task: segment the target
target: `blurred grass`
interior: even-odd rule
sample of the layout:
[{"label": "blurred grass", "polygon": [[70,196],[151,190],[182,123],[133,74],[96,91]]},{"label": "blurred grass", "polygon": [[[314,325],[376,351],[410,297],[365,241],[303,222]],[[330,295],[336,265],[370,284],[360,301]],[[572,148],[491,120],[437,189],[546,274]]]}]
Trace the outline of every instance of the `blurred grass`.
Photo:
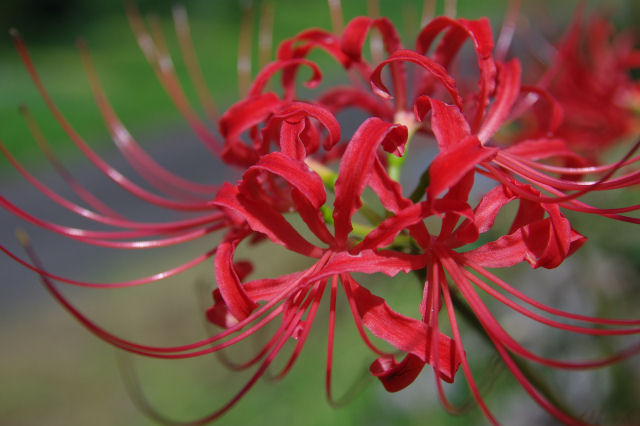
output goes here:
[{"label": "blurred grass", "polygon": [[[28,304],[13,322],[0,322],[0,333],[5,343],[0,353],[5,392],[0,401],[0,423],[11,425],[156,425],[136,408],[125,389],[113,348],[93,336],[52,301],[43,305]],[[333,381],[334,394],[338,398],[364,373],[366,386],[345,406],[334,410],[324,396],[328,292],[323,299],[314,326],[296,365],[280,383],[260,380],[235,407],[219,420],[222,425],[260,424],[333,425],[456,425],[487,424],[477,407],[460,416],[452,416],[440,407],[431,370],[426,368],[411,388],[389,395],[366,370],[375,357],[361,343],[341,290],[338,296]],[[213,285],[210,261],[176,277],[144,287],[107,291],[64,288],[65,294],[95,321],[119,336],[153,345],[176,345],[205,337],[201,304],[206,304]],[[201,358],[178,361],[130,357],[140,384],[152,407],[170,419],[187,420],[203,416],[221,406],[249,379],[250,374],[227,371],[212,354]],[[578,306],[578,311],[589,313],[588,307],[603,295],[593,298],[587,293],[601,287],[594,269],[617,268],[607,279],[607,297],[613,300],[625,295],[631,305],[633,281],[618,282],[618,295],[609,291],[626,272],[600,255],[598,263],[572,258],[558,271],[533,271],[525,266],[509,272],[505,279],[538,299],[556,306]],[[501,367],[492,362],[492,350],[460,319],[465,346],[476,378],[491,409],[506,425],[554,424]],[[619,364],[613,369],[587,372],[596,378],[582,386],[582,391],[595,395],[596,401],[591,407],[572,401],[577,413],[595,413],[593,419],[608,424],[632,424],[638,417],[635,395],[639,395],[637,359]],[[598,354],[583,351],[598,345],[590,335],[588,347],[565,333],[554,333],[502,308],[485,297],[496,317],[515,338],[545,354],[580,359]],[[356,277],[398,311],[415,316],[420,287],[412,275],[390,279],[386,277]],[[270,276],[301,269],[307,266],[275,254],[273,244],[240,251],[238,258],[263,259],[257,276]],[[576,386],[567,386],[574,381],[580,389],[581,374],[538,369],[560,395],[575,399]],[[247,360],[272,333],[277,322],[267,331],[229,351],[235,361]],[[123,263],[102,263],[94,273],[107,282],[140,273],[121,268]],[[469,397],[461,371],[454,385],[445,387],[450,398],[459,404]],[[147,264],[137,264],[137,271],[177,262],[165,253]],[[277,358],[272,373],[280,370],[296,342],[291,339]],[[597,314],[610,316],[635,310],[631,307],[612,306]],[[496,377],[495,385],[486,389],[492,375]],[[563,281],[567,275],[575,278],[571,283]],[[28,286],[38,285],[36,277]]]},{"label": "blurred grass", "polygon": [[[0,401],[0,419],[3,424],[20,425],[134,425],[156,424],[136,409],[125,390],[113,348],[95,338],[52,301],[43,306],[27,306],[28,312],[16,317],[16,321],[0,324],[0,333],[7,343],[0,352],[4,366],[1,375],[8,393]],[[310,336],[297,364],[283,381],[275,383],[263,379],[221,420],[221,424],[237,425],[250,423],[306,425],[420,425],[426,417],[436,424],[464,425],[480,422],[481,416],[477,410],[465,417],[451,417],[440,408],[434,391],[432,374],[427,369],[412,389],[396,394],[387,394],[367,370],[374,358],[360,341],[341,292],[338,297],[338,307],[333,380],[334,395],[338,398],[364,374],[367,386],[343,408],[333,409],[324,397],[324,378],[328,303],[326,293]],[[134,340],[158,345],[177,344],[202,338],[204,334],[200,295],[195,283],[203,283],[206,299],[212,287],[211,264],[207,263],[180,276],[146,287],[100,292],[65,287],[65,294],[95,321],[116,334]],[[184,420],[194,419],[221,406],[250,378],[249,374],[227,371],[212,354],[201,358],[179,361],[131,357],[141,385],[152,406],[168,418]],[[273,256],[273,245],[261,245],[251,251],[252,258],[270,258],[259,273],[269,275],[303,268],[286,257]],[[231,350],[235,361],[248,359],[269,336],[269,331]],[[105,280],[119,279],[133,273],[108,262],[95,272]],[[417,309],[410,298],[396,296],[389,297],[390,303],[400,310],[411,311]],[[296,342],[291,339],[275,362],[274,373],[283,366]],[[408,287],[419,295],[419,288],[410,276],[393,284]],[[137,265],[141,270],[176,261],[157,257],[150,265]],[[463,381],[459,381],[453,399],[459,399]],[[389,287],[389,281],[384,279],[375,284],[380,288]],[[488,400],[500,397],[494,393]]]},{"label": "blurred grass", "polygon": [[[119,3],[101,1],[88,3],[51,0],[42,3],[66,4],[63,16],[52,19],[38,15],[36,23],[30,23],[26,9],[39,2],[31,0],[26,2],[9,1],[5,6],[13,4],[13,13],[5,13],[3,20],[7,26],[18,26],[29,47],[34,62],[44,82],[62,111],[79,133],[94,144],[102,144],[109,138],[92,97],[74,42],[77,35],[87,39],[108,97],[125,125],[143,131],[159,124],[170,125],[181,120],[139,50]],[[229,1],[211,2],[196,0],[185,2],[190,18],[195,46],[208,84],[220,106],[228,106],[237,95],[236,50],[243,2]],[[26,73],[7,36],[0,39],[0,139],[19,157],[31,161],[41,157],[17,109],[20,104],[29,105],[46,134],[62,154],[75,155],[66,137],[49,113]],[[283,39],[312,26],[330,28],[330,19],[325,1],[304,3],[291,0],[276,0],[275,5],[274,46]],[[380,12],[394,21],[404,36],[414,31],[420,19],[421,1],[400,1],[382,0]],[[158,14],[163,24],[177,71],[183,82],[187,81],[174,34],[169,0],[156,3],[141,1],[142,12]],[[496,28],[504,13],[505,0],[478,1],[459,0],[459,15],[471,18],[487,15],[493,17]],[[343,8],[346,19],[366,13],[366,2],[344,2]],[[572,10],[572,2],[553,5],[558,17],[567,16]],[[614,3],[628,9],[633,2],[618,0],[607,4],[614,9]],[[189,83],[182,83],[190,99],[195,100],[193,88]],[[328,60],[322,55],[317,55],[321,62]],[[44,14],[47,9],[42,6],[39,13]],[[0,162],[0,169],[6,167],[6,162]]]}]

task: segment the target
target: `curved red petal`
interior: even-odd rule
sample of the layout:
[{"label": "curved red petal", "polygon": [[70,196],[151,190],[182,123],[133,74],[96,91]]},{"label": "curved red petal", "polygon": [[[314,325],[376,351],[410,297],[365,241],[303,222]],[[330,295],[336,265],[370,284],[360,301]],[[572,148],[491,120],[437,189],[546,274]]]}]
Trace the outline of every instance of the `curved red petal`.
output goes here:
[{"label": "curved red petal", "polygon": [[265,235],[272,241],[300,254],[312,257],[319,257],[321,254],[321,250],[310,243],[300,235],[286,219],[271,206],[262,200],[251,199],[242,195],[237,187],[227,183],[222,186],[214,201],[217,205],[231,209],[241,216],[254,231],[259,232]]},{"label": "curved red petal", "polygon": [[[433,365],[434,361],[431,349],[429,326],[423,322],[400,314],[392,310],[383,299],[373,294],[368,290],[358,284],[353,280],[348,280],[360,316],[364,325],[377,337],[386,341],[398,349],[413,355],[422,361]],[[456,354],[455,346],[452,339],[441,333],[438,336],[438,365],[440,369],[440,375],[448,381],[452,381],[460,361]]]},{"label": "curved red petal", "polygon": [[[342,35],[341,44],[342,49],[350,58],[353,62],[362,62],[362,50],[367,36],[371,28],[374,27],[379,31],[382,36],[386,52],[390,54],[402,48],[402,44],[399,36],[395,28],[389,19],[384,17],[375,19],[363,16],[352,19],[346,27]],[[407,82],[405,66],[401,63],[393,63],[391,66],[391,77],[396,99],[396,110],[406,110]]]},{"label": "curved red petal", "polygon": [[349,143],[341,161],[338,176],[335,185],[334,217],[336,242],[339,247],[345,247],[348,235],[352,229],[351,218],[355,212],[362,204],[360,198],[372,169],[377,149],[381,145],[389,152],[397,151],[403,147],[407,140],[408,132],[406,126],[388,123],[374,117],[366,120],[358,129]]},{"label": "curved red petal", "polygon": [[371,365],[369,369],[372,375],[378,378],[388,392],[397,392],[407,387],[414,382],[426,364],[418,357],[412,354],[408,354],[399,364],[394,358],[382,357],[375,360]]},{"label": "curved red petal", "polygon": [[278,71],[294,67],[298,68],[301,65],[306,65],[312,69],[312,75],[305,84],[307,87],[312,88],[320,84],[322,78],[322,74],[318,66],[314,62],[301,58],[297,59],[279,60],[271,63],[262,69],[255,78],[248,92],[249,97],[260,95],[271,77]]},{"label": "curved red petal", "polygon": [[516,59],[514,59],[505,64],[498,64],[498,71],[496,93],[495,98],[478,133],[478,137],[482,143],[486,143],[497,131],[510,114],[513,106],[520,92],[520,85],[521,69],[520,62]]},{"label": "curved red petal", "polygon": [[420,120],[423,120],[426,114],[430,111],[432,112],[431,121],[431,126],[441,151],[444,151],[458,143],[470,135],[471,131],[469,125],[464,116],[458,107],[454,105],[450,105],[436,99],[426,96],[421,96],[416,101],[414,105],[415,116]]},{"label": "curved red petal", "polygon": [[443,86],[447,91],[456,105],[462,109],[462,99],[456,87],[455,80],[449,75],[444,67],[432,60],[413,51],[404,49],[395,52],[377,66],[371,74],[370,80],[372,88],[376,93],[384,98],[390,98],[389,91],[382,81],[381,71],[386,65],[398,62],[411,62],[420,66],[432,74]]},{"label": "curved red petal", "polygon": [[427,191],[428,199],[432,200],[440,194],[453,186],[458,182],[471,170],[479,163],[488,160],[498,152],[498,148],[483,147],[476,136],[469,136],[458,143],[437,155],[431,164],[429,170],[430,181]]}]

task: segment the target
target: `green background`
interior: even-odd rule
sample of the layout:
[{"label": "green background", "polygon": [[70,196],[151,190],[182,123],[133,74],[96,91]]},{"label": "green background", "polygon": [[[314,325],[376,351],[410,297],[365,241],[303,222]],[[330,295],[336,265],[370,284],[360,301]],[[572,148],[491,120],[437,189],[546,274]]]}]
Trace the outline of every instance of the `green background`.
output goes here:
[{"label": "green background", "polygon": [[[157,135],[170,128],[185,126],[139,51],[118,1],[4,0],[0,6],[0,28],[18,27],[27,43],[36,66],[56,102],[75,127],[92,145],[109,149],[109,139],[91,94],[74,42],[79,34],[87,39],[109,98],[123,122],[137,135]],[[0,376],[4,393],[0,401],[0,423],[14,425],[135,425],[154,424],[137,410],[124,389],[114,350],[85,331],[47,296],[4,310],[1,323]],[[327,303],[322,303],[316,325],[298,363],[289,376],[277,384],[261,381],[220,423],[225,424],[292,424],[296,425],[485,424],[477,408],[460,417],[451,417],[439,406],[432,373],[426,369],[411,389],[390,395],[369,377],[365,387],[346,408],[332,409],[323,396]],[[208,263],[180,277],[145,288],[108,292],[71,289],[67,294],[84,311],[114,332],[141,341],[167,345],[203,337],[198,283],[211,287],[213,266]],[[637,316],[637,297],[627,297],[638,272],[638,249],[624,224],[580,223],[598,244],[569,260],[559,271],[532,271],[521,267],[507,277],[525,287],[543,282],[551,289],[546,295],[549,304],[568,294],[593,305],[598,315]],[[133,359],[142,384],[153,406],[170,417],[184,420],[202,415],[224,403],[249,376],[226,372],[213,356],[201,359],[177,362]],[[0,40],[0,139],[25,163],[36,169],[43,159],[16,108],[26,103],[59,153],[73,165],[82,159],[47,110],[11,47],[8,36]],[[221,110],[237,100],[236,59],[238,32],[244,3],[232,1],[186,1],[195,44],[207,81]],[[596,422],[603,419],[616,422],[640,419],[634,403],[640,393],[637,383],[638,366],[635,360],[604,372],[548,375],[547,380],[563,395],[566,380],[593,386],[594,407],[577,407],[577,412]],[[530,424],[549,421],[508,375],[491,366],[491,352],[481,340],[471,337],[465,342],[482,383],[497,381],[486,400],[504,424]],[[353,327],[347,309],[338,311],[339,331],[335,351],[335,388],[338,395],[365,372],[372,358],[363,348]],[[326,3],[276,0],[274,38],[276,42],[312,26],[331,28]],[[548,354],[594,355],[610,344],[598,339],[595,352],[582,351],[584,339],[569,342],[539,326],[533,332],[497,307],[502,321],[511,322],[525,340],[550,339]],[[106,281],[141,275],[158,265],[175,264],[174,254],[169,250],[141,259],[135,268],[125,269],[116,262],[97,263],[93,277]],[[399,292],[388,292],[386,281],[368,283],[397,309],[411,313],[420,291],[415,282],[399,279],[392,284]],[[389,1],[381,1],[381,13],[391,18],[407,37],[417,28],[421,3]],[[570,17],[574,2],[546,3],[547,14],[531,14],[545,31],[558,35]],[[470,18],[489,15],[497,32],[506,2],[459,0],[459,15]],[[170,19],[171,1],[138,1],[141,11],[160,16],[172,53],[179,57]],[[601,2],[616,12],[615,19],[625,28],[637,18],[638,2]],[[366,1],[343,1],[345,19],[366,13]],[[457,403],[469,396],[462,380],[448,391]],[[292,267],[288,260],[276,260],[263,273],[276,274]],[[0,164],[0,179],[15,177],[4,160]],[[25,285],[41,293],[35,275],[31,281],[1,285]],[[177,74],[186,82],[184,66],[176,59]],[[274,256],[273,252],[246,252],[247,256]],[[184,83],[188,96],[196,104],[193,87]],[[570,401],[591,401],[569,395]],[[144,144],[153,145],[153,138],[145,138]],[[573,307],[573,300],[560,301]],[[194,246],[191,254],[203,248]]]}]

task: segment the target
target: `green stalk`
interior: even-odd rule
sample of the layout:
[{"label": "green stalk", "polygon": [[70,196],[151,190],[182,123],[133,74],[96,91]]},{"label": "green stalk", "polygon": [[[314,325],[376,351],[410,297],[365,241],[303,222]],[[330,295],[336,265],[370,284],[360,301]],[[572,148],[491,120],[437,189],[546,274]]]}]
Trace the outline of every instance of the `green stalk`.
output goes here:
[{"label": "green stalk", "polygon": [[430,182],[429,167],[427,167],[423,172],[416,187],[411,194],[409,198],[415,203],[419,202],[424,196],[427,188]]}]

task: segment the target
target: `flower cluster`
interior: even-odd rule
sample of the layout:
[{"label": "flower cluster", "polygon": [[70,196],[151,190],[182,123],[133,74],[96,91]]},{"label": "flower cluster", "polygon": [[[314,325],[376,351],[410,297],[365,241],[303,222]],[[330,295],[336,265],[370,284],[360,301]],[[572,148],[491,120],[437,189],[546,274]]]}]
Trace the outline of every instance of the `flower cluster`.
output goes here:
[{"label": "flower cluster", "polygon": [[593,16],[586,26],[581,20],[577,20],[564,42],[558,46],[558,57],[548,76],[551,77],[549,90],[553,93],[554,98],[561,104],[565,113],[565,119],[555,134],[567,142],[571,147],[590,159],[605,148],[637,135],[640,125],[637,112],[640,99],[640,87],[631,77],[631,70],[640,66],[640,57],[634,47],[634,37],[630,34],[615,34],[612,24],[607,18]]},{"label": "flower cluster", "polygon": [[[630,187],[640,182],[640,173],[627,167],[637,162],[637,143],[616,163],[594,163],[601,148],[630,139],[637,130],[638,87],[626,73],[640,58],[628,38],[611,40],[607,24],[596,20],[589,28],[589,60],[579,57],[582,26],[578,19],[558,51],[557,61],[537,84],[526,85],[520,60],[508,57],[504,44],[497,53],[489,19],[467,20],[441,16],[428,21],[410,49],[403,46],[395,26],[386,18],[356,17],[340,30],[310,29],[282,42],[273,61],[262,68],[247,88],[245,96],[218,117],[195,60],[183,10],[175,14],[183,55],[207,113],[218,124],[219,136],[201,120],[183,92],[158,28],[149,29],[133,7],[128,18],[144,53],[176,107],[213,154],[242,173],[239,180],[216,186],[191,182],[166,170],[145,153],[119,120],[102,89],[85,43],[79,45],[95,98],[116,145],[135,170],[157,190],[152,192],[134,183],[99,157],[65,119],[41,82],[20,36],[15,31],[12,38],[35,84],[59,124],[91,162],[124,190],[157,207],[191,214],[183,219],[161,223],[136,222],[123,216],[85,190],[80,183],[65,175],[85,206],[63,198],[33,176],[0,143],[0,149],[18,171],[49,198],[77,215],[114,229],[105,231],[65,227],[33,215],[2,196],[0,206],[27,221],[83,243],[120,249],[147,249],[176,245],[219,232],[220,243],[192,261],[151,276],[109,284],[85,282],[51,274],[41,266],[33,248],[25,241],[30,262],[0,246],[7,255],[38,273],[54,297],[90,331],[116,347],[136,354],[169,359],[194,357],[220,351],[250,337],[270,323],[277,323],[276,331],[255,356],[234,368],[258,367],[250,380],[229,402],[196,424],[214,420],[233,406],[265,372],[288,341],[295,340],[295,349],[278,378],[291,369],[306,342],[325,292],[329,298],[326,392],[330,399],[337,293],[342,288],[359,335],[373,354],[370,371],[390,393],[408,387],[427,365],[433,370],[441,400],[447,409],[456,410],[446,398],[441,381],[452,382],[463,375],[475,400],[490,422],[497,423],[482,397],[471,370],[456,315],[460,309],[475,318],[477,329],[491,344],[514,377],[538,404],[565,424],[581,422],[558,408],[519,366],[518,357],[557,369],[584,369],[610,364],[640,351],[638,343],[605,359],[566,361],[543,357],[520,345],[495,318],[481,296],[485,294],[534,321],[568,332],[595,335],[634,335],[640,333],[640,320],[606,319],[565,312],[532,299],[489,271],[526,262],[533,268],[556,268],[586,242],[564,213],[569,210],[637,224],[638,205],[613,208],[595,207],[580,199],[584,194]],[[221,331],[203,340],[174,347],[154,347],[118,338],[87,318],[60,293],[54,282],[90,287],[122,287],[146,284],[175,274],[213,257],[216,286],[206,318]],[[252,262],[237,259],[236,248],[242,244],[274,244],[313,260],[311,266],[272,278],[251,279]],[[400,314],[357,280],[363,274],[415,274],[423,289],[422,300],[416,300],[416,318]],[[319,48],[335,59],[350,83],[316,93],[322,77],[321,68],[307,57]],[[438,152],[411,189],[399,185],[405,158],[419,148]],[[336,115],[352,107],[368,115],[352,135],[345,135]],[[509,203],[518,206],[507,232],[496,236],[496,218]],[[368,61],[364,49],[368,37],[382,40],[379,62]],[[303,95],[295,82],[303,69],[312,71]],[[474,58],[463,57],[463,46],[470,45]],[[380,340],[396,349],[393,353],[380,347]]]}]

